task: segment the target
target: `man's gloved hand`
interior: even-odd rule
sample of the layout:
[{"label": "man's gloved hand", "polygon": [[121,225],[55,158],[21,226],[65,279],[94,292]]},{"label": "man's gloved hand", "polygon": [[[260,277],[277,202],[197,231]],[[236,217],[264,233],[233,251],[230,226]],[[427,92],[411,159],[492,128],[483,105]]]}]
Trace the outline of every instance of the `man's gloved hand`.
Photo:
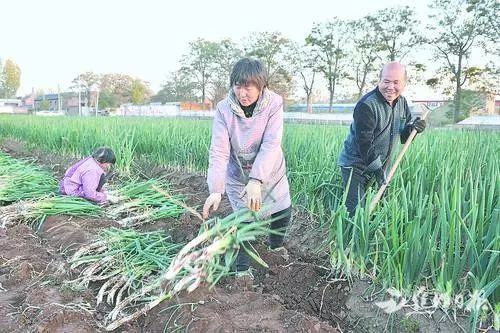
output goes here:
[{"label": "man's gloved hand", "polygon": [[211,193],[207,199],[206,200],[203,207],[203,218],[205,219],[209,218],[210,208],[213,207],[213,212],[217,210],[221,201],[222,195],[221,193]]},{"label": "man's gloved hand", "polygon": [[261,187],[261,182],[255,179],[250,179],[242,194],[242,198],[246,193],[247,199],[246,198],[247,203],[247,207],[251,210],[255,212],[259,211],[261,207],[262,202]]},{"label": "man's gloved hand", "polygon": [[412,131],[414,128],[417,132],[418,133],[422,133],[425,129],[427,125],[425,120],[421,119],[419,118],[421,117],[417,117],[414,121],[411,126],[412,126]]},{"label": "man's gloved hand", "polygon": [[386,178],[386,174],[384,168],[380,168],[376,170],[375,169],[374,174],[375,178],[379,186],[385,185],[387,183]]}]

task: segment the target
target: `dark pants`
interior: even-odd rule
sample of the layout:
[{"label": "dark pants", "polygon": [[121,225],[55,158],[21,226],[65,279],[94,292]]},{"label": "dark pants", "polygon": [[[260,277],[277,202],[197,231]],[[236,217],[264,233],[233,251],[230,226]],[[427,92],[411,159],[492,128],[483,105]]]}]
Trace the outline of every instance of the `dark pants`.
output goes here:
[{"label": "dark pants", "polygon": [[[270,229],[281,233],[280,235],[272,234],[269,235],[269,245],[271,249],[274,249],[283,246],[284,236],[287,227],[291,218],[291,206],[281,211],[280,211],[270,215],[273,220],[271,223]],[[235,263],[235,267],[236,271],[244,271],[249,269],[250,262],[250,258],[243,248],[240,248]],[[249,248],[250,244],[246,241],[245,247]]]},{"label": "dark pants", "polygon": [[349,188],[347,191],[347,195],[345,204],[350,217],[354,215],[357,206],[360,201],[362,205],[364,205],[366,188],[368,187],[372,178],[370,174],[365,173],[361,170],[353,167],[341,167],[341,172],[344,190],[346,190],[349,179],[351,177]]}]

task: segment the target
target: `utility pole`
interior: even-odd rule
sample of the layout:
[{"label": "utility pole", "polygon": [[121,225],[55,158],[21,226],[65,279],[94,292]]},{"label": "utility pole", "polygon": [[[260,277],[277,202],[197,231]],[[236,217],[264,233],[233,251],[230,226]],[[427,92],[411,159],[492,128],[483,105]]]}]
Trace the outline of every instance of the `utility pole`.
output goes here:
[{"label": "utility pole", "polygon": [[58,83],[58,112],[61,112],[61,105],[62,101],[61,100],[60,90],[60,86]]},{"label": "utility pole", "polygon": [[92,92],[95,92],[96,96],[95,101],[95,115],[96,117],[98,116],[98,112],[99,94],[100,90],[98,85],[97,83],[92,86]]},{"label": "utility pole", "polygon": [[82,116],[81,99],[81,82],[80,75],[79,73],[78,80],[78,104],[79,116]]},{"label": "utility pole", "polygon": [[97,91],[96,102],[96,116],[98,115],[98,111],[99,95],[100,91],[98,87]]}]

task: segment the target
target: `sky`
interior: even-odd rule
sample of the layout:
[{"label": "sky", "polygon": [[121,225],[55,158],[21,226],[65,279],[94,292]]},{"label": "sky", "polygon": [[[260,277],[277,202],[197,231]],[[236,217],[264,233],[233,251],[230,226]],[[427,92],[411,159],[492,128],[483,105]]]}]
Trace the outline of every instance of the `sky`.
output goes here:
[{"label": "sky", "polygon": [[3,62],[10,57],[20,66],[22,73],[19,95],[30,93],[32,89],[57,92],[58,86],[63,90],[69,87],[72,80],[80,73],[91,71],[98,73],[120,73],[132,75],[148,81],[154,91],[158,90],[170,72],[177,70],[183,54],[188,53],[188,43],[199,38],[216,41],[229,38],[238,43],[251,33],[267,31],[279,31],[289,38],[298,42],[306,37],[315,22],[325,22],[337,17],[344,19],[356,19],[381,9],[402,5],[408,5],[416,9],[418,16],[425,14],[428,1],[364,0],[338,1],[334,0],[281,1],[263,0],[236,1],[232,0],[179,0],[175,1],[147,0],[136,1],[96,0],[2,0],[0,26],[0,57]]}]

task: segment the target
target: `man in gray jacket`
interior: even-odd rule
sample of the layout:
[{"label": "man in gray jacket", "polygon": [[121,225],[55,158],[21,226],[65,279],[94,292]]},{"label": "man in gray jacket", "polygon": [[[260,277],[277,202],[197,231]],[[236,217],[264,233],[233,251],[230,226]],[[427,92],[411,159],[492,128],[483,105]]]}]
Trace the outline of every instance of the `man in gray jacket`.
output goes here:
[{"label": "man in gray jacket", "polygon": [[339,157],[344,189],[346,188],[350,178],[350,184],[347,195],[346,206],[351,217],[359,201],[363,199],[366,188],[374,177],[379,185],[385,184],[387,166],[390,159],[394,144],[399,136],[401,143],[406,141],[413,129],[420,133],[425,129],[426,125],[425,121],[417,118],[413,121],[407,101],[401,94],[406,86],[407,80],[407,72],[405,66],[397,62],[390,62],[383,67],[380,73],[380,79],[377,87],[362,97],[355,106],[353,118],[349,133]]}]

